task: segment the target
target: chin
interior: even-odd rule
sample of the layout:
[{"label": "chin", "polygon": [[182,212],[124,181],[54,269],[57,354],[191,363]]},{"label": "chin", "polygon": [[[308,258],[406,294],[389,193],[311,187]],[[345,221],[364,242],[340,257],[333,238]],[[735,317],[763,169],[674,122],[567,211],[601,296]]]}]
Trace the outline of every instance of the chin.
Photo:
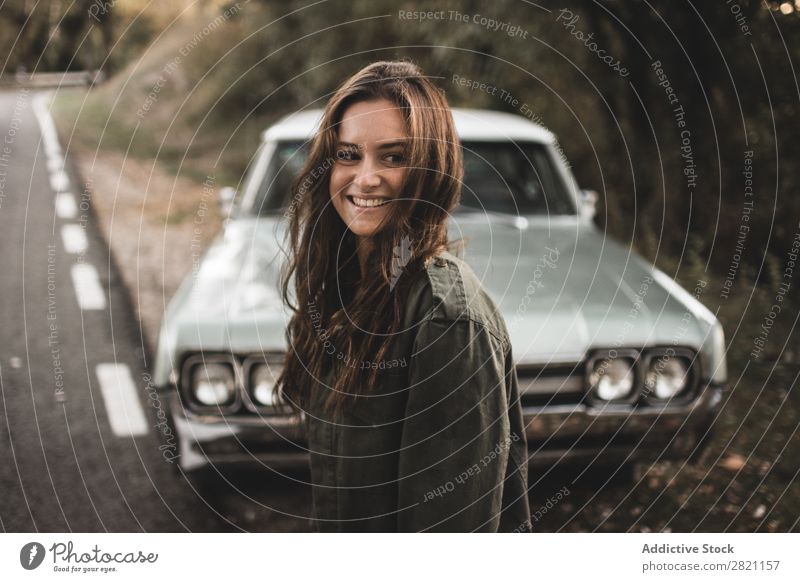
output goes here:
[{"label": "chin", "polygon": [[382,229],[380,223],[375,221],[367,221],[355,219],[348,225],[348,229],[355,235],[359,237],[371,237],[379,233]]},{"label": "chin", "polygon": [[374,227],[361,227],[351,226],[349,229],[352,233],[358,237],[362,237],[369,238],[374,236],[380,232],[378,228]]}]

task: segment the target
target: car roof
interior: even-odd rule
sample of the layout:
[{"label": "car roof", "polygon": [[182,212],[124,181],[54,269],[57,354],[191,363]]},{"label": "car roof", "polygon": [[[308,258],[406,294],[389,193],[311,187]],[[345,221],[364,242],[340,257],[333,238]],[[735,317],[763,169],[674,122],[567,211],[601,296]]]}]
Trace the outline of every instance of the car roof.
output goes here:
[{"label": "car roof", "polygon": [[[513,140],[552,143],[555,137],[549,130],[520,115],[484,109],[474,109],[452,108],[453,117],[460,139],[475,141],[502,141]],[[281,119],[262,133],[262,140],[278,139],[293,140],[307,140],[314,134],[322,115],[323,109],[309,109],[290,114]]]}]

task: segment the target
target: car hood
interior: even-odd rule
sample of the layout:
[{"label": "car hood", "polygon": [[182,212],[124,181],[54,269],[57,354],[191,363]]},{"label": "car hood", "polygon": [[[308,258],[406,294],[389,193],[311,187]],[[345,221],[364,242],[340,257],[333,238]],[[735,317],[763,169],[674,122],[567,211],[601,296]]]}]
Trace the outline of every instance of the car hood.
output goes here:
[{"label": "car hood", "polygon": [[669,277],[645,261],[629,248],[614,241],[592,226],[571,217],[507,219],[475,214],[459,219],[451,236],[464,238],[465,244],[464,258],[473,269],[504,315],[510,333],[515,359],[521,363],[581,362],[588,350],[595,348],[642,347],[660,345],[700,348],[716,321],[713,314]]},{"label": "car hood", "polygon": [[[644,347],[658,345],[687,346],[700,350],[716,320],[706,308],[668,277],[631,251],[575,217],[511,217],[481,213],[455,214],[450,224],[450,240],[463,239],[466,246],[463,255],[503,313],[510,334],[515,360],[519,363],[580,362],[592,348]],[[231,220],[171,301],[162,325],[155,375],[160,382],[170,373],[174,354],[189,351],[281,351],[285,349],[285,328],[289,315],[281,299],[278,283],[284,254],[285,221],[268,218]]]}]

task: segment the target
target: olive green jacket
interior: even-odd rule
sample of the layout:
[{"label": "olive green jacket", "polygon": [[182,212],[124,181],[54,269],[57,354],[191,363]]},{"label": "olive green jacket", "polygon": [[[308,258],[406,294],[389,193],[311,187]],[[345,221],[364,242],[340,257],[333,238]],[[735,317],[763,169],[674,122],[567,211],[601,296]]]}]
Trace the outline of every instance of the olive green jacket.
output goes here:
[{"label": "olive green jacket", "polygon": [[[327,389],[324,383],[315,384],[306,414],[311,463],[313,522],[319,531],[373,531],[530,532],[530,514],[527,493],[527,448],[510,341],[503,318],[470,267],[462,260],[447,252],[434,259],[411,284],[403,331],[393,341],[393,357],[382,362],[358,364],[378,368],[379,379],[375,392],[355,398],[345,412],[334,416],[321,406]],[[330,375],[322,380],[330,386]]]}]

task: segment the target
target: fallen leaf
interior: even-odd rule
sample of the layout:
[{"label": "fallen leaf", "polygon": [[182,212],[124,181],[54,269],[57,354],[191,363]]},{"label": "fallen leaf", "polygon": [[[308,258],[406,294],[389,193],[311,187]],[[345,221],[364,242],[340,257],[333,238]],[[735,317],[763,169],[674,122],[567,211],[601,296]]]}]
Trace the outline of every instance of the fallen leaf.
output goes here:
[{"label": "fallen leaf", "polygon": [[741,469],[746,463],[746,458],[741,455],[733,453],[729,455],[721,461],[719,465],[723,468],[730,471],[737,471]]}]

